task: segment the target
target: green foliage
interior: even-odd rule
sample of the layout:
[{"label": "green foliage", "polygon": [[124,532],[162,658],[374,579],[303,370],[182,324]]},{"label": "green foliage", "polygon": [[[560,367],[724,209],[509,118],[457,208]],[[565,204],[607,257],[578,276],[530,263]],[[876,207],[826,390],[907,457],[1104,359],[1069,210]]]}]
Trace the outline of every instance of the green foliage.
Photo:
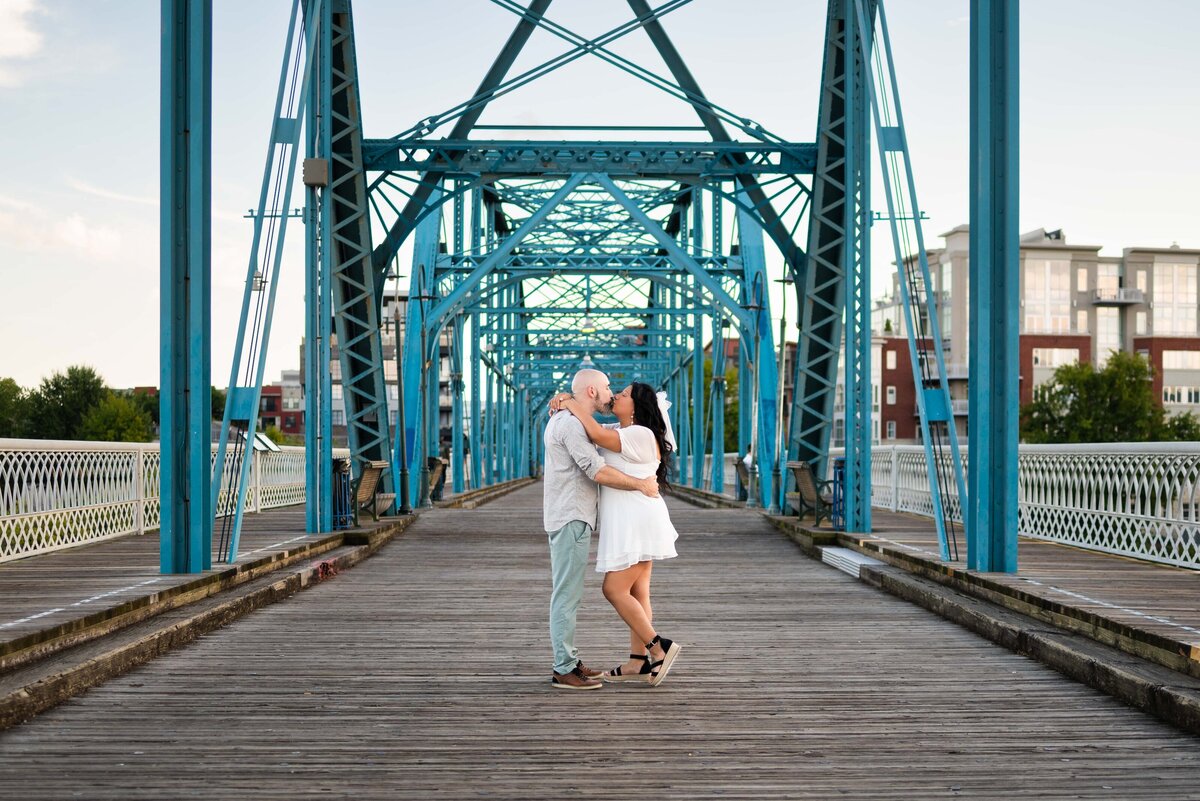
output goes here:
[{"label": "green foliage", "polygon": [[27,412],[27,395],[23,389],[13,378],[2,378],[0,382],[0,437],[9,438],[22,436],[25,423],[24,419]]},{"label": "green foliage", "polygon": [[26,408],[24,435],[31,438],[61,440],[82,439],[81,429],[84,418],[91,409],[105,400],[109,392],[100,376],[90,367],[78,365],[69,367],[65,373],[56,373],[43,380],[40,386],[29,395]]},{"label": "green foliage", "polygon": [[[726,370],[725,375],[724,445],[724,452],[736,452],[738,448],[739,398],[738,373],[736,366]],[[712,382],[713,362],[711,357],[706,357],[703,364],[703,382],[706,392],[703,402],[704,418],[708,427],[705,438],[711,436],[711,420],[710,413],[711,397],[709,391]]]},{"label": "green foliage", "polygon": [[152,422],[148,413],[143,410],[136,399],[110,392],[106,398],[90,409],[84,417],[79,430],[78,438],[86,440],[116,442],[143,442],[150,441],[152,437]]},{"label": "green foliage", "polygon": [[150,418],[154,426],[159,426],[160,410],[160,399],[157,391],[151,392],[135,392],[131,397],[132,402],[143,412]]},{"label": "green foliage", "polygon": [[283,445],[288,444],[288,438],[276,425],[268,425],[262,432],[265,436],[274,442],[278,445]]},{"label": "green foliage", "polygon": [[1200,421],[1190,411],[1169,418],[1165,421],[1163,441],[1200,441]]},{"label": "green foliage", "polygon": [[1189,413],[1168,420],[1153,394],[1153,369],[1146,359],[1136,354],[1114,353],[1101,371],[1088,364],[1072,364],[1057,368],[1052,381],[1035,388],[1033,401],[1021,409],[1021,436],[1028,443],[1084,443],[1170,441],[1200,439],[1200,422]]},{"label": "green foliage", "polygon": [[212,386],[211,389],[211,404],[212,408],[211,413],[212,419],[223,420],[225,405],[227,396],[227,392]]}]

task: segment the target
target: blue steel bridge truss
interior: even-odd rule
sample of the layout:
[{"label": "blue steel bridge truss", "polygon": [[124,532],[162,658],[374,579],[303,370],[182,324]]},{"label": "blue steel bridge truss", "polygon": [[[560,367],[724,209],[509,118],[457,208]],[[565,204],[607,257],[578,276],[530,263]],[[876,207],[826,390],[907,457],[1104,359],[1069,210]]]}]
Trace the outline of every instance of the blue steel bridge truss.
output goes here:
[{"label": "blue steel bridge truss", "polygon": [[[423,467],[440,450],[439,398],[443,376],[449,375],[453,491],[529,475],[540,459],[540,425],[549,398],[583,365],[605,370],[616,387],[637,379],[666,390],[674,402],[678,483],[723,491],[723,471],[706,466],[705,456],[724,452],[726,341],[738,338],[739,452],[753,445],[759,472],[749,500],[778,511],[788,487],[784,461],[802,459],[825,471],[834,414],[846,419],[846,527],[870,531],[871,357],[869,306],[870,135],[890,176],[884,192],[905,286],[906,317],[921,408],[921,424],[945,558],[954,542],[941,499],[952,485],[966,498],[937,327],[936,297],[930,287],[884,15],[879,0],[829,0],[816,141],[789,141],[708,100],[664,29],[661,19],[689,2],[630,0],[631,20],[597,37],[583,37],[545,16],[551,0],[492,0],[518,19],[472,98],[391,138],[366,138],[362,121],[351,0],[296,0],[287,41],[225,417],[207,515],[226,504],[219,558],[235,559],[248,464],[241,443],[253,440],[286,216],[297,153],[304,146],[307,301],[306,397],[309,531],[331,529],[331,354],[336,346],[355,473],[365,460],[388,461],[398,507],[428,503]],[[699,126],[674,128],[627,125],[553,129],[563,139],[471,138],[493,130],[527,138],[552,126],[478,126],[480,116],[491,101],[583,55],[603,59],[695,109]],[[769,289],[774,281],[785,281],[799,309],[791,404],[784,410]],[[614,53],[607,45],[637,30],[647,33],[671,74],[661,76]],[[561,55],[520,74],[509,75],[524,44],[538,27],[568,43]],[[389,416],[382,342],[401,331],[402,418]],[[383,302],[406,280],[406,320],[382,320]],[[206,0],[163,0],[165,10],[205,17]],[[164,569],[193,569],[164,536]],[[839,372],[846,389],[844,410],[834,408]],[[199,443],[188,440],[181,452],[198,463]],[[618,136],[612,139],[578,139],[582,131]],[[164,69],[180,59],[164,44]],[[412,261],[400,265],[399,251],[408,244]],[[210,46],[188,39],[180,48]]]}]

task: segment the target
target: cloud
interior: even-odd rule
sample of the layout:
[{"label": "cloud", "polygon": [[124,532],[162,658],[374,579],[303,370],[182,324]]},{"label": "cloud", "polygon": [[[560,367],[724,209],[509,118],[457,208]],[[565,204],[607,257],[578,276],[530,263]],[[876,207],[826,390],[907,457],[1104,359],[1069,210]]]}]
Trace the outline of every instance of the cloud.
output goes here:
[{"label": "cloud", "polygon": [[107,199],[157,207],[159,203],[159,198],[131,195],[115,192],[95,186],[74,178],[68,177],[66,182],[68,186],[77,191]]},{"label": "cloud", "polygon": [[24,78],[23,73],[8,62],[28,59],[36,55],[41,51],[44,39],[42,34],[32,26],[32,17],[43,12],[38,0],[0,0],[0,86],[14,87],[20,85]]},{"label": "cloud", "polygon": [[[60,218],[51,215],[40,207],[0,197],[0,241],[18,250],[36,253],[51,251],[68,252],[80,263],[93,260],[112,262],[121,257],[123,240],[120,230],[111,226],[91,221],[76,212]],[[1,270],[8,265],[0,265]]]}]

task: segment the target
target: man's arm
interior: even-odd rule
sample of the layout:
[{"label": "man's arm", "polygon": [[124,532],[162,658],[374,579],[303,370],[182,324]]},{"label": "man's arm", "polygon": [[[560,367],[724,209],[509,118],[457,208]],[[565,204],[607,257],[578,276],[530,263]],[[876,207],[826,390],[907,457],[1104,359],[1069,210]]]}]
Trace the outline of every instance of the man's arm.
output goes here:
[{"label": "man's arm", "polygon": [[639,491],[650,497],[655,497],[659,495],[657,478],[653,475],[642,480],[632,477],[609,465],[605,465],[595,476],[594,480],[600,484],[615,489]]}]

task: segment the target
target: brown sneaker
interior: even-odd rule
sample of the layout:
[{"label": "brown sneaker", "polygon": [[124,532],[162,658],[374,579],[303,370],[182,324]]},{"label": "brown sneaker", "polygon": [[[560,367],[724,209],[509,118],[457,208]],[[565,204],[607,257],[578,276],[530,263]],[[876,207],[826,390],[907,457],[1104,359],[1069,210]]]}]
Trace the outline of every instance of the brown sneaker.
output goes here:
[{"label": "brown sneaker", "polygon": [[580,659],[577,663],[576,668],[585,678],[592,679],[599,679],[603,675],[603,671],[593,669],[585,666]]},{"label": "brown sneaker", "polygon": [[599,689],[603,687],[603,683],[597,679],[589,678],[582,674],[581,666],[577,665],[571,672],[564,674],[554,673],[552,679],[552,687],[556,689],[573,690],[588,690]]}]

